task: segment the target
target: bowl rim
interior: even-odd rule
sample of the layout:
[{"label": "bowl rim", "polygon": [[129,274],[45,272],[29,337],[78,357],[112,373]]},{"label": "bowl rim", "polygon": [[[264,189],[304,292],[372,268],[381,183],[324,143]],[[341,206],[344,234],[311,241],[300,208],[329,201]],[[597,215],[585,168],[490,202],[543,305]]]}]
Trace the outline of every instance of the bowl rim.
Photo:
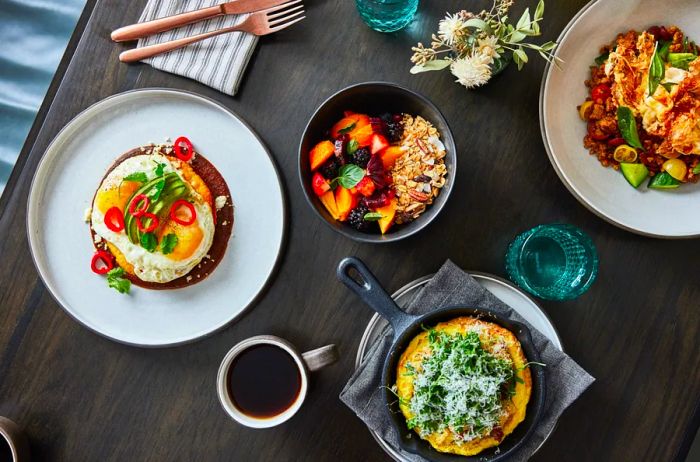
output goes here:
[{"label": "bowl rim", "polygon": [[[657,238],[672,240],[689,239],[700,237],[700,233],[688,234],[675,234],[669,235],[650,232],[621,222],[601,210],[581,193],[577,189],[569,180],[559,166],[556,160],[548,139],[544,117],[544,110],[545,92],[550,75],[554,67],[551,61],[545,65],[541,81],[539,97],[539,111],[540,131],[544,146],[551,164],[560,180],[577,201],[590,211],[608,223],[626,231],[643,236]],[[579,21],[582,16],[598,3],[602,3],[607,0],[590,0],[587,4],[582,7],[571,19],[564,28],[557,38],[556,42],[561,44],[567,35]],[[555,56],[558,56],[558,48],[555,52]]]},{"label": "bowl rim", "polygon": [[[450,197],[456,176],[457,168],[457,149],[453,134],[446,117],[434,103],[422,94],[396,83],[385,81],[366,81],[349,85],[335,92],[328,97],[317,107],[309,118],[300,137],[297,156],[297,170],[301,188],[307,203],[318,217],[330,228],[346,237],[358,242],[376,244],[381,244],[399,241],[414,235],[421,231],[434,221],[443,209]],[[307,180],[304,176],[301,166],[303,156],[302,145],[311,124],[323,108],[338,96],[352,89],[367,86],[382,86],[397,89],[419,100],[437,114],[447,129],[449,136],[452,152],[448,151],[447,155],[452,157],[453,161],[448,173],[451,180],[441,192],[441,196],[445,193],[445,198],[439,205],[431,204],[430,209],[437,208],[430,217],[421,217],[416,221],[417,225],[403,234],[390,233],[385,235],[368,234],[353,230],[344,225],[336,226],[328,220],[320,213],[306,187]],[[443,134],[442,141],[445,142]]]},{"label": "bowl rim", "polygon": [[[509,319],[505,314],[499,313],[491,309],[458,304],[440,308],[416,317],[410,326],[394,336],[389,352],[384,359],[382,370],[382,383],[385,387],[384,404],[392,425],[399,435],[398,442],[402,449],[411,453],[426,457],[425,452],[435,451],[429,443],[422,439],[412,438],[412,442],[416,445],[415,449],[408,446],[402,434],[404,430],[398,422],[403,416],[392,416],[391,401],[395,399],[389,390],[391,386],[390,381],[402,354],[407,346],[416,334],[416,326],[438,322],[444,317],[451,319],[464,316],[478,318],[482,317],[486,321],[495,323],[508,330],[516,337],[519,342],[528,362],[539,362],[542,358],[536,347],[529,327],[523,322]],[[435,452],[443,460],[478,460],[488,462],[498,462],[508,457],[530,439],[543,415],[546,404],[547,386],[547,379],[543,369],[539,367],[531,371],[533,392],[537,389],[537,396],[531,394],[528,406],[532,405],[531,412],[533,416],[529,426],[517,441],[513,442],[511,447],[502,452],[486,455],[481,453],[470,456]],[[488,449],[497,450],[501,444]]]}]

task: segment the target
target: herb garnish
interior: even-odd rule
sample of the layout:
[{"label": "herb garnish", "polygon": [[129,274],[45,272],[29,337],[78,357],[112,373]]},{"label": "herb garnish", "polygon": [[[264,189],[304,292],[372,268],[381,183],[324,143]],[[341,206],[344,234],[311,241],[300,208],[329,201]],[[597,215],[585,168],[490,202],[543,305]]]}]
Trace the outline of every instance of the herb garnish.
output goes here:
[{"label": "herb garnish", "polygon": [[354,129],[356,125],[356,122],[353,122],[353,123],[339,130],[338,131],[339,134],[344,134],[348,133]]},{"label": "herb garnish", "polygon": [[377,221],[383,218],[385,216],[381,213],[377,212],[368,212],[363,217],[365,221]]},{"label": "herb garnish", "polygon": [[141,235],[140,242],[141,246],[150,253],[154,252],[158,244],[156,236],[152,233],[144,233]]},{"label": "herb garnish", "polygon": [[358,147],[359,149],[359,144],[355,139],[351,139],[348,143],[346,149],[348,154],[352,154],[357,151]]},{"label": "herb garnish", "polygon": [[605,63],[609,57],[610,53],[609,51],[602,54],[595,58],[595,63],[599,66]]},{"label": "herb garnish", "polygon": [[490,433],[500,422],[504,392],[514,393],[514,383],[520,379],[511,359],[498,356],[484,349],[477,332],[460,333],[451,335],[431,329],[427,332],[431,354],[423,359],[419,368],[414,365],[407,365],[408,374],[416,376],[413,381],[414,393],[407,405],[413,417],[407,421],[408,429],[416,429],[422,436],[436,432],[440,432],[448,428],[463,441],[469,441]]},{"label": "herb garnish", "polygon": [[154,184],[152,188],[148,191],[147,196],[154,202],[158,201],[158,200],[165,185],[165,179],[161,179],[161,180]]},{"label": "herb garnish", "polygon": [[147,182],[148,180],[146,173],[142,172],[134,172],[124,177],[122,181],[131,181],[143,183]]},{"label": "herb garnish", "polygon": [[697,58],[696,54],[690,53],[668,53],[668,61],[672,67],[682,69],[687,71],[689,68],[689,64]]},{"label": "herb garnish", "polygon": [[663,60],[661,58],[659,51],[659,43],[657,42],[655,46],[654,54],[653,54],[650,65],[648,79],[648,88],[649,96],[652,96],[658,87],[660,83],[663,79],[665,74],[665,68]]},{"label": "herb garnish", "polygon": [[156,177],[163,176],[164,174],[164,169],[166,165],[165,163],[156,163],[156,168],[154,169],[154,173]]},{"label": "herb garnish", "polygon": [[172,233],[165,235],[162,239],[160,247],[163,254],[166,255],[172,253],[175,247],[178,243],[178,239],[177,235]]},{"label": "herb garnish", "polygon": [[624,139],[629,145],[643,150],[644,149],[638,134],[635,117],[631,109],[625,106],[620,106],[617,110],[617,117],[618,127]]},{"label": "herb garnish", "polygon": [[109,287],[113,288],[119,292],[124,294],[129,293],[131,285],[131,281],[123,277],[125,273],[121,267],[117,267],[110,270],[107,274],[107,280]]},{"label": "herb garnish", "polygon": [[347,189],[353,188],[355,186],[360,182],[365,175],[365,171],[361,168],[356,165],[352,164],[347,164],[340,168],[339,176],[331,181],[331,186],[334,187],[338,184]]}]

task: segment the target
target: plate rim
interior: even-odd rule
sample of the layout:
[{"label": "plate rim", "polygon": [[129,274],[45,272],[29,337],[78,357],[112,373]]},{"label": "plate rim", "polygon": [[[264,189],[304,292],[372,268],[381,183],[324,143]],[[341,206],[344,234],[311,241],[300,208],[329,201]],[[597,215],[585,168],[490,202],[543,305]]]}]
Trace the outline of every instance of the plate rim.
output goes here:
[{"label": "plate rim", "polygon": [[[547,62],[544,69],[540,85],[539,102],[539,114],[540,130],[544,146],[551,164],[560,180],[571,194],[575,197],[580,204],[608,223],[626,231],[643,236],[664,239],[673,240],[690,239],[700,237],[700,232],[692,234],[661,234],[647,231],[621,222],[599,209],[581,194],[575,188],[561,170],[553,155],[546,131],[544,121],[544,108],[545,90],[551,73],[554,68],[552,62]],[[582,7],[571,19],[564,28],[557,38],[557,43],[561,43],[563,39],[578,22],[581,17],[596,4],[604,2],[606,0],[590,0],[587,4]],[[558,56],[558,47],[555,51],[555,56]]]},{"label": "plate rim", "polygon": [[[288,214],[288,200],[284,184],[275,160],[266,144],[253,128],[241,117],[235,112],[214,99],[191,91],[162,87],[147,87],[129,90],[111,95],[93,103],[79,112],[57,132],[44,151],[33,173],[26,204],[26,212],[25,229],[31,257],[35,268],[44,287],[56,303],[70,318],[89,331],[99,336],[120,344],[135,347],[152,349],[173,347],[190,344],[211,336],[221,331],[246,314],[260,299],[269,288],[272,281],[279,271],[283,255],[286,249],[289,223]],[[269,272],[257,293],[238,313],[217,327],[203,334],[177,341],[162,343],[142,343],[126,341],[99,331],[76,317],[66,305],[55,295],[53,286],[48,283],[44,273],[39,265],[35,251],[36,242],[31,232],[31,226],[35,220],[30,212],[32,205],[36,200],[37,176],[47,160],[46,155],[54,146],[58,139],[80,118],[86,113],[109,101],[129,95],[135,93],[173,94],[196,100],[198,99],[215,106],[237,120],[255,139],[260,145],[270,161],[274,173],[280,188],[280,195],[282,210],[282,229],[276,256]]]},{"label": "plate rim", "polygon": [[[563,343],[560,336],[559,332],[549,316],[541,307],[534,298],[513,283],[504,278],[490,273],[477,271],[464,271],[470,275],[484,279],[488,279],[508,287],[523,296],[536,306],[544,316],[551,326],[558,344],[554,347],[559,347],[561,351],[565,352]],[[378,313],[374,313],[368,322],[358,346],[353,373],[357,370],[361,363],[369,340],[369,334],[375,323],[382,318]],[[392,300],[402,296],[415,287],[423,285],[433,278],[436,273],[431,273],[415,279],[406,284],[391,294]],[[379,434],[365,425],[371,435],[390,458],[398,462],[405,462],[400,453],[397,453],[386,441],[381,438]],[[534,452],[539,450],[549,438],[558,425],[556,424]]]}]

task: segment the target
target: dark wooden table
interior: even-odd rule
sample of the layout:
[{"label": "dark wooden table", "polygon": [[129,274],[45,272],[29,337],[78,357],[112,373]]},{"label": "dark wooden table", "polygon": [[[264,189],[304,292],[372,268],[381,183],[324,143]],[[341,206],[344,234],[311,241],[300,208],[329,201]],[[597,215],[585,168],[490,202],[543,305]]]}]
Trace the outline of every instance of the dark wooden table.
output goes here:
[{"label": "dark wooden table", "polygon": [[[109,42],[111,29],[136,21],[146,1],[89,1],[0,203],[0,413],[26,426],[36,460],[59,461],[388,460],[363,425],[337,398],[352,371],[358,343],[371,313],[334,279],[334,267],[343,256],[356,254],[367,261],[390,290],[437,269],[448,257],[464,268],[504,275],[503,257],[507,244],[518,232],[540,223],[569,221],[592,235],[601,257],[599,279],[581,299],[565,303],[542,303],[562,336],[567,352],[598,380],[563,416],[554,434],[533,460],[665,461],[683,459],[699,425],[700,369],[697,335],[700,319],[699,241],[660,241],[629,234],[592,215],[568,193],[552,169],[542,144],[538,123],[538,95],[544,63],[535,59],[520,73],[513,66],[482,90],[466,91],[447,73],[410,76],[410,46],[418,40],[427,41],[441,15],[466,4],[460,1],[422,2],[417,20],[405,32],[383,35],[364,27],[350,0],[305,0],[308,18],[298,26],[260,42],[238,96],[231,98],[189,80],[154,70],[147,65],[121,65],[116,57],[125,47]],[[58,307],[38,277],[30,257],[25,230],[25,210],[30,181],[48,143],[70,119],[91,104],[117,92],[144,87],[170,87],[194,91],[216,99],[245,118],[269,146],[282,173],[291,209],[288,243],[275,280],[254,309],[224,331],[194,344],[170,349],[143,350],[110,342],[78,325]],[[421,234],[398,244],[376,246],[356,244],[338,235],[321,223],[304,201],[296,173],[297,144],[308,116],[326,97],[346,85],[367,80],[392,80],[424,93],[440,107],[451,124],[459,149],[459,171],[451,200],[437,221]],[[262,431],[244,429],[230,421],[216,402],[215,378],[220,359],[233,344],[249,335],[275,333],[306,349],[334,341],[340,348],[341,362],[316,374],[306,405],[294,419],[278,428]],[[549,2],[544,24],[546,39],[554,39],[586,0],[559,1]],[[529,2],[522,1],[515,9],[518,14]]]}]

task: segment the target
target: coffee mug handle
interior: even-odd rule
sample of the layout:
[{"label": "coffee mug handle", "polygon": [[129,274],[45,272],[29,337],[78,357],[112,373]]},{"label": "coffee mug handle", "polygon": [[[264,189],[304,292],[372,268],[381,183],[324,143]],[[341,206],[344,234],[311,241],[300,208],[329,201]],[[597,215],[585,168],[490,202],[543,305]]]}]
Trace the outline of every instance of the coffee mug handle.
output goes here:
[{"label": "coffee mug handle", "polygon": [[331,364],[338,360],[338,354],[335,344],[325,346],[303,353],[302,357],[309,371],[313,372]]}]

